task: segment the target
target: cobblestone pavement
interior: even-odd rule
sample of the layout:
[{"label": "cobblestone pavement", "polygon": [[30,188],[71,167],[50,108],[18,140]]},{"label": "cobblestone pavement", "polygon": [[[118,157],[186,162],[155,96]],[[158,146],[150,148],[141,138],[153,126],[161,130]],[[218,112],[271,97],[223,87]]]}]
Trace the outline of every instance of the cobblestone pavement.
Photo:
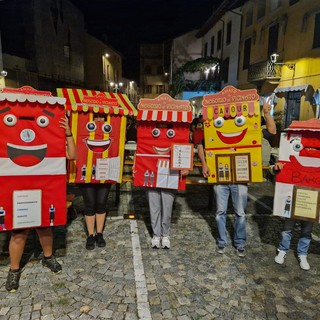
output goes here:
[{"label": "cobblestone pavement", "polygon": [[[305,319],[320,319],[320,256],[319,225],[315,225],[313,239],[308,257],[311,267],[310,271],[301,271],[295,255],[296,235],[284,265],[280,266],[273,262],[283,221],[271,215],[274,186],[270,181],[249,186],[249,200],[247,212],[248,231],[247,255],[244,259],[237,256],[231,244],[224,255],[215,254],[215,238],[217,234],[213,213],[208,207],[209,186],[189,186],[186,192],[179,192],[175,201],[171,238],[172,249],[168,250],[150,248],[150,223],[145,193],[142,189],[133,188],[129,183],[121,185],[120,206],[114,206],[115,192],[111,192],[109,213],[105,230],[107,246],[90,251],[85,250],[84,246],[86,238],[81,211],[81,196],[76,196],[74,205],[79,215],[66,226],[54,228],[55,238],[55,256],[63,264],[62,274],[54,275],[40,264],[41,250],[33,232],[29,238],[24,257],[25,264],[18,292],[8,294],[4,287],[9,266],[7,233],[0,234],[0,319],[130,319],[176,319],[180,320],[197,319]],[[233,215],[231,208],[228,217],[228,230],[231,238]],[[134,213],[138,216],[136,220],[123,219],[123,214]]]}]

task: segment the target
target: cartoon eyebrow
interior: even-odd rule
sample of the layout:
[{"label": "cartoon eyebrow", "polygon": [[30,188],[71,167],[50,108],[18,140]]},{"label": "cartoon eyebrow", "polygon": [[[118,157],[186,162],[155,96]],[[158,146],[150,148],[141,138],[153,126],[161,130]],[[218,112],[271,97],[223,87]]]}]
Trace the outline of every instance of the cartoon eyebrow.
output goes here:
[{"label": "cartoon eyebrow", "polygon": [[10,107],[7,107],[5,108],[1,110],[0,109],[0,114],[8,111],[11,110]]},{"label": "cartoon eyebrow", "polygon": [[55,117],[55,114],[45,109],[44,108],[43,113],[44,113],[52,117]]}]

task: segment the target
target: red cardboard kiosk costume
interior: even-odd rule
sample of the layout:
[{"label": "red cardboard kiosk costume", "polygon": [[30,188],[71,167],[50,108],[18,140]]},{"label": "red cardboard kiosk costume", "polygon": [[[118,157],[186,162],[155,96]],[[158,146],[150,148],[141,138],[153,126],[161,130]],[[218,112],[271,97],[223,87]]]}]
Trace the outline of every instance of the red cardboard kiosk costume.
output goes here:
[{"label": "red cardboard kiosk costume", "polygon": [[279,153],[279,161],[284,164],[283,169],[276,175],[276,181],[274,203],[274,214],[279,216],[316,222],[320,223],[320,119],[312,119],[307,121],[295,121],[288,127],[287,131],[281,134]]},{"label": "red cardboard kiosk costume", "polygon": [[1,134],[0,147],[0,182],[3,187],[0,190],[0,221],[0,231],[16,229],[55,225],[62,225],[66,223],[66,141],[64,129],[60,128],[59,121],[65,114],[64,104],[66,99],[51,96],[50,92],[38,91],[30,87],[23,87],[19,89],[4,88],[0,92],[0,130]]},{"label": "red cardboard kiosk costume", "polygon": [[[167,94],[163,94],[154,99],[141,99],[138,106],[137,146],[135,160],[134,186],[143,186],[153,188],[163,188],[185,190],[185,177],[180,177],[178,168],[172,169],[172,154],[174,150],[174,144],[187,144],[189,141],[190,124],[192,120],[192,115],[189,101],[175,100]],[[187,159],[192,156],[187,155]],[[179,150],[180,153],[184,151]]]},{"label": "red cardboard kiosk costume", "polygon": [[[72,133],[74,137],[77,148],[78,154],[77,160],[70,162],[68,173],[68,181],[72,183],[120,183],[122,179],[125,137],[126,133],[126,115],[136,115],[136,110],[126,96],[118,94],[80,89],[57,89],[58,95],[66,98],[66,108],[70,113],[70,120]],[[96,113],[102,114],[106,117],[106,121],[102,124],[94,121],[93,118]]]}]

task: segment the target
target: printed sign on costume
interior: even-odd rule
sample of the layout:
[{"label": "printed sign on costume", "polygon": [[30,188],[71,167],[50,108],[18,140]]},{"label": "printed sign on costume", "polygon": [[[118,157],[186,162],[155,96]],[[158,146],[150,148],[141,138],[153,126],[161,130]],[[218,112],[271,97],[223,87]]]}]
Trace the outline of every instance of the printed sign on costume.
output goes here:
[{"label": "printed sign on costume", "polygon": [[60,128],[59,120],[65,116],[64,98],[53,97],[50,92],[39,91],[27,86],[17,89],[4,88],[0,92],[0,130],[1,134],[0,145],[0,184],[4,187],[0,188],[0,231],[16,229],[55,225],[62,225],[66,223],[66,141],[64,129]]},{"label": "printed sign on costume", "polygon": [[137,111],[128,99],[124,94],[118,94],[80,89],[57,89],[58,95],[66,98],[66,108],[70,113],[71,130],[74,137],[78,153],[77,160],[69,161],[68,174],[68,181],[72,183],[120,183],[122,179],[125,137],[126,133],[126,115],[136,115]]},{"label": "printed sign on costume", "polygon": [[193,146],[188,144],[189,138],[190,124],[192,120],[192,114],[189,101],[175,100],[167,94],[162,94],[154,99],[141,99],[138,105],[137,147],[136,151],[135,160],[134,185],[155,188],[160,188],[177,189],[181,190],[185,189],[185,177],[180,176],[180,170],[184,169],[188,169],[192,166]]},{"label": "printed sign on costume", "polygon": [[319,222],[320,212],[320,119],[312,119],[305,121],[293,121],[285,133],[281,134],[279,154],[279,161],[284,164],[283,169],[277,173],[276,180],[274,202],[274,215],[290,218]]},{"label": "printed sign on costume", "polygon": [[215,183],[238,183],[259,182],[263,182],[262,171],[262,151],[261,143],[262,139],[259,96],[255,89],[245,90],[240,90],[228,85],[220,93],[205,95],[203,101],[203,113],[204,125],[205,147],[207,164],[211,174],[208,178],[208,182]]}]

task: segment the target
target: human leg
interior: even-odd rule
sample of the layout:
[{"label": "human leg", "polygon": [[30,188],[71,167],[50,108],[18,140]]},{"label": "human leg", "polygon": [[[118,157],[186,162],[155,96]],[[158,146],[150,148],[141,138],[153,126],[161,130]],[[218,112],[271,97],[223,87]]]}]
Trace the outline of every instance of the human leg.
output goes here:
[{"label": "human leg", "polygon": [[285,219],[284,224],[283,230],[281,233],[281,240],[278,247],[278,253],[276,257],[275,258],[275,262],[279,264],[283,264],[284,262],[285,256],[288,251],[290,248],[291,239],[295,224],[295,220],[293,219]]},{"label": "human leg", "polygon": [[61,265],[60,264],[55,258],[53,255],[53,234],[51,226],[46,228],[37,228],[36,231],[38,235],[41,246],[42,246],[44,258],[41,261],[42,265],[43,265],[49,268],[52,272],[56,273],[60,273],[62,269]]},{"label": "human leg", "polygon": [[312,222],[301,220],[300,222],[301,226],[301,230],[299,239],[297,247],[298,259],[299,259],[300,267],[304,270],[309,270],[310,266],[307,260],[307,255],[311,240],[311,234],[313,226],[313,222]]},{"label": "human leg", "polygon": [[230,187],[233,206],[235,212],[234,231],[234,243],[235,247],[239,250],[244,250],[246,243],[246,218],[245,211],[247,206],[247,202],[248,186],[243,184],[231,184]]},{"label": "human leg", "polygon": [[216,203],[216,220],[218,231],[218,235],[216,241],[218,248],[223,249],[227,244],[226,221],[226,213],[228,205],[228,200],[230,192],[229,185],[224,185],[220,184],[222,185],[214,185],[214,191]]},{"label": "human leg", "polygon": [[10,263],[10,267],[7,278],[6,285],[6,290],[10,292],[14,292],[18,289],[19,285],[20,276],[21,274],[20,263],[23,253],[28,235],[29,229],[22,230],[12,231],[9,245]]},{"label": "human leg", "polygon": [[172,215],[173,205],[177,191],[176,190],[162,189],[161,192],[162,209],[161,220],[161,232],[162,248],[165,249],[170,249],[171,244],[170,243],[170,232]]},{"label": "human leg", "polygon": [[149,188],[146,190],[149,206],[150,218],[153,235],[153,237],[151,241],[151,246],[154,248],[159,248],[160,246],[161,230],[161,210],[162,212],[161,203],[161,190],[159,189],[153,188]]}]

